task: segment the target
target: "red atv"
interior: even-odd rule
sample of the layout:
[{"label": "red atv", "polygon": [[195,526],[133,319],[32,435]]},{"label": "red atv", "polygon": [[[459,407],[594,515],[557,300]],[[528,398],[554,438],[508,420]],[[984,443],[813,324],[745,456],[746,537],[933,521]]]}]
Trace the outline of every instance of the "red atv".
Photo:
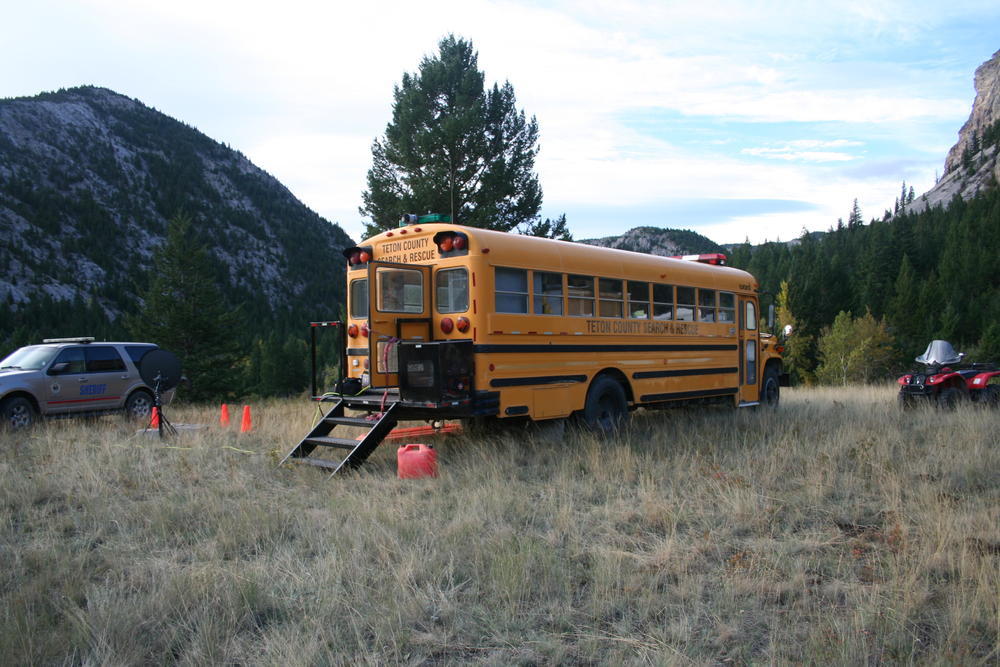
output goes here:
[{"label": "red atv", "polygon": [[949,341],[935,340],[929,344],[926,351],[914,360],[924,367],[902,376],[897,380],[901,388],[898,397],[899,405],[904,408],[912,407],[919,401],[926,401],[944,408],[953,408],[961,402],[970,401],[992,406],[1000,405],[1000,368],[991,363],[977,363],[963,364],[964,353],[956,353]]}]

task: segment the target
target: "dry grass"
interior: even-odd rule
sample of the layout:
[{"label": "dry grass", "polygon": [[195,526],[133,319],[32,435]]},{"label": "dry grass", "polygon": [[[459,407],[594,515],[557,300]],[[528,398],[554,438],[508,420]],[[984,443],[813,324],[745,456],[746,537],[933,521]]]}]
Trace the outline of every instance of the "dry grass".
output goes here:
[{"label": "dry grass", "polygon": [[[185,664],[512,663],[865,663],[996,664],[1000,658],[1000,413],[971,409],[899,413],[891,387],[787,391],[777,413],[712,409],[637,414],[624,437],[610,442],[570,432],[560,443],[517,435],[484,439],[456,437],[438,444],[441,476],[435,480],[396,480],[393,445],[387,443],[360,473],[330,481],[316,469],[276,469],[276,460],[307,430],[313,407],[303,400],[255,405],[256,432],[245,436],[211,427],[164,444],[139,436],[117,420],[49,423],[25,436],[1,435],[0,642],[5,663]],[[173,421],[215,423],[217,410],[175,409]]]}]

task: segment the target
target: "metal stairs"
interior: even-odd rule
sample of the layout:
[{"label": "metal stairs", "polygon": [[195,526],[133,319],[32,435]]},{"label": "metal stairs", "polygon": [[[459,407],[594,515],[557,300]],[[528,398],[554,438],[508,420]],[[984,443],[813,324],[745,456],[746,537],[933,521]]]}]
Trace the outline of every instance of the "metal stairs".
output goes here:
[{"label": "metal stairs", "polygon": [[[398,421],[394,413],[399,406],[399,402],[390,402],[375,420],[362,417],[345,417],[345,401],[341,397],[317,423],[307,435],[282,459],[281,464],[288,462],[308,464],[330,470],[331,477],[345,469],[354,469],[360,466],[379,445],[396,425]],[[370,430],[360,439],[331,437],[330,433],[338,425],[362,427]],[[317,447],[322,447],[348,452],[341,460],[310,456]]]}]

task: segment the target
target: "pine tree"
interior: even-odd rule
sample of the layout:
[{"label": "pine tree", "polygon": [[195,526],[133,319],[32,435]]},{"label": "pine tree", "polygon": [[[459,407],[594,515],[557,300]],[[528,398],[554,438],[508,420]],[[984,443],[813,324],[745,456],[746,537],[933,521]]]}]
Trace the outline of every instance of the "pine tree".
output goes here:
[{"label": "pine tree", "polygon": [[213,264],[206,248],[195,240],[191,219],[179,214],[169,221],[166,242],[154,253],[154,273],[147,291],[142,295],[144,303],[140,314],[128,318],[127,325],[135,338],[156,343],[162,348],[174,353],[181,359],[184,374],[192,381],[187,397],[195,401],[224,398],[237,390],[237,362],[241,354],[236,345],[238,314],[224,304],[219,290],[214,282]]},{"label": "pine tree", "polygon": [[554,220],[546,218],[543,222],[536,218],[521,226],[518,231],[523,234],[572,242],[573,238],[567,226],[565,214],[562,214]]},{"label": "pine tree", "polygon": [[851,212],[848,219],[848,228],[853,228],[862,225],[863,221],[862,214],[857,200],[855,197]]},{"label": "pine tree", "polygon": [[896,331],[896,337],[904,356],[908,355],[910,350],[917,348],[925,337],[926,325],[920,309],[920,294],[915,272],[908,256],[904,254],[895,283],[893,295],[889,302],[887,314]]},{"label": "pine tree", "polygon": [[362,193],[363,205],[358,210],[373,221],[365,224],[368,236],[396,226],[401,214],[432,212],[450,214],[454,223],[507,231],[535,219],[542,202],[542,191],[534,170],[538,133],[535,117],[529,120],[516,107],[514,91],[509,82],[486,89],[472,43],[449,35],[439,43],[439,55],[422,59],[417,74],[405,74],[394,92],[393,116],[382,139],[376,139],[372,147],[373,164],[367,175],[368,189]]}]

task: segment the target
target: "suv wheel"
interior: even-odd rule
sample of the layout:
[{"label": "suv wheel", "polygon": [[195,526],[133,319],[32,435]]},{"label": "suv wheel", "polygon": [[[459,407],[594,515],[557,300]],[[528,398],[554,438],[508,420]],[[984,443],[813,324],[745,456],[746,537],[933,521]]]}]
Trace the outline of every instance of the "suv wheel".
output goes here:
[{"label": "suv wheel", "polygon": [[0,426],[14,430],[19,430],[28,428],[32,426],[36,420],[36,416],[34,408],[30,401],[23,397],[17,396],[6,399],[0,405]]},{"label": "suv wheel", "polygon": [[127,418],[139,420],[146,419],[149,417],[153,404],[153,397],[147,392],[143,390],[136,390],[127,398],[124,408],[124,413]]}]

